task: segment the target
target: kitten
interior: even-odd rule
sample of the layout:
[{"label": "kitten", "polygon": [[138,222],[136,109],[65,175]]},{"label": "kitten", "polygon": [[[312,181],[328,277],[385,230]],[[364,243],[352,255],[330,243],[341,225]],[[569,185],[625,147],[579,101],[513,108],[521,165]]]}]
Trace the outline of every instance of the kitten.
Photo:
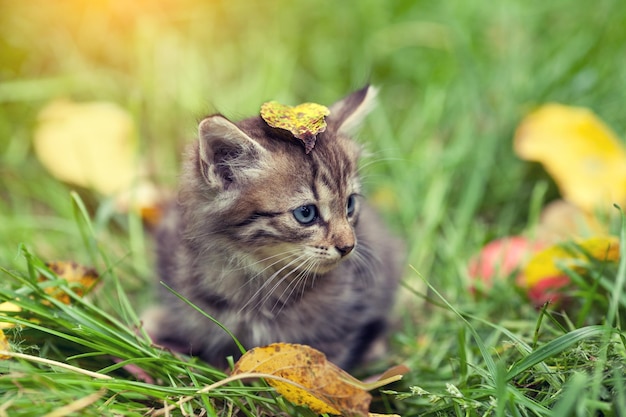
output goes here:
[{"label": "kitten", "polygon": [[[178,199],[166,216],[157,235],[158,270],[161,280],[230,330],[246,348],[280,342],[307,344],[324,352],[330,361],[346,369],[354,367],[383,335],[401,271],[403,253],[401,243],[391,236],[361,194],[357,163],[361,150],[347,135],[348,130],[359,124],[371,106],[377,91],[367,86],[331,106],[327,130],[318,135],[314,149],[306,155],[303,145],[286,131],[269,127],[258,115],[234,124],[220,115],[208,116],[199,125],[199,141],[189,147],[184,164]],[[156,342],[199,357],[216,366],[225,366],[227,355],[240,356],[229,334],[164,288],[159,305],[145,316],[145,326]]]}]

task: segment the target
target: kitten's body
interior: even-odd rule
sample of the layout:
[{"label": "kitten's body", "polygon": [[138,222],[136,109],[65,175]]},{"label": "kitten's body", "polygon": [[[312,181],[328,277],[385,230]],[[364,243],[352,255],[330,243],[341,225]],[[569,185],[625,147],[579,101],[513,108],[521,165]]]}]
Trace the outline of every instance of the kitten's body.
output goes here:
[{"label": "kitten's body", "polygon": [[[278,341],[307,344],[325,352],[330,360],[346,369],[355,365],[375,340],[382,336],[399,277],[402,254],[399,243],[390,236],[375,214],[361,198],[357,167],[360,149],[344,132],[347,126],[364,115],[373,90],[363,89],[332,106],[327,131],[319,135],[314,149],[306,155],[302,145],[284,131],[271,128],[258,116],[233,124],[220,116],[211,116],[201,123],[199,140],[187,153],[178,200],[169,212],[158,234],[158,266],[161,280],[225,326],[248,348]],[[228,334],[167,290],[162,290],[162,304],[147,316],[147,326],[155,341],[201,357],[214,365],[223,365],[227,355],[238,355],[238,350]],[[304,213],[310,215],[313,205],[317,216],[310,222],[302,223]]]}]

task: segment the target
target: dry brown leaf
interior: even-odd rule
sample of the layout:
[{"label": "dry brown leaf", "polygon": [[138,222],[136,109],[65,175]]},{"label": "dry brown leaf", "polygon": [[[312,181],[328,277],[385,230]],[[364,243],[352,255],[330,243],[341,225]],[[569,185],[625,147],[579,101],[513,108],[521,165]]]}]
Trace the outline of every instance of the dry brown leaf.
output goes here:
[{"label": "dry brown leaf", "polygon": [[514,150],[523,159],[540,162],[556,182],[564,198],[587,212],[591,212],[599,207],[610,207],[613,203],[626,204],[626,150],[616,135],[589,109],[573,107],[556,104],[548,104],[531,113],[522,122],[515,133]]},{"label": "dry brown leaf", "polygon": [[368,392],[358,386],[363,384],[341,369],[327,360],[323,353],[305,345],[281,343],[276,343],[268,346],[255,348],[243,355],[235,365],[233,375],[248,373],[268,374],[286,379],[294,383],[288,383],[267,378],[267,382],[288,400],[295,404],[308,406],[313,412],[349,416],[367,416],[369,412],[369,407],[372,397]]},{"label": "dry brown leaf", "polygon": [[104,102],[75,103],[68,100],[58,100],[49,104],[38,115],[38,126],[35,132],[33,142],[35,153],[40,161],[52,175],[61,180],[84,187],[93,189],[105,195],[110,195],[128,189],[134,181],[137,167],[136,158],[136,130],[132,117],[123,109],[112,103]]},{"label": "dry brown leaf", "polygon": [[[82,296],[89,292],[95,285],[98,281],[99,277],[95,269],[86,267],[73,262],[68,262],[58,261],[45,264],[48,268],[61,278],[65,279],[68,283],[70,287],[77,295]],[[70,296],[64,291],[56,287],[45,287],[46,293],[62,302],[66,304],[70,304],[71,300]],[[47,281],[47,277],[40,275],[39,282]]]}]

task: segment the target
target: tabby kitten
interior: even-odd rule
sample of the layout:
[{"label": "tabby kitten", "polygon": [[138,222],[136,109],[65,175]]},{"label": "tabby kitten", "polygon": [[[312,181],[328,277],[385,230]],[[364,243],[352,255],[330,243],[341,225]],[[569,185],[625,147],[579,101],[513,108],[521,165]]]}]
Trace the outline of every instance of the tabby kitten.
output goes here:
[{"label": "tabby kitten", "polygon": [[[158,268],[161,280],[230,330],[248,348],[280,341],[306,344],[323,351],[332,362],[344,368],[353,367],[383,334],[401,271],[402,248],[399,242],[390,235],[361,194],[357,163],[361,150],[347,135],[348,130],[358,125],[371,106],[375,95],[374,88],[365,87],[331,106],[327,130],[318,135],[316,145],[310,153],[286,131],[270,127],[258,116],[234,123],[219,115],[207,117],[199,125],[199,140],[188,149],[178,196],[157,234]],[[217,366],[224,366],[228,355],[240,356],[231,338],[226,332],[167,290],[163,288],[159,305],[144,317],[145,325],[155,342],[199,357]]]}]

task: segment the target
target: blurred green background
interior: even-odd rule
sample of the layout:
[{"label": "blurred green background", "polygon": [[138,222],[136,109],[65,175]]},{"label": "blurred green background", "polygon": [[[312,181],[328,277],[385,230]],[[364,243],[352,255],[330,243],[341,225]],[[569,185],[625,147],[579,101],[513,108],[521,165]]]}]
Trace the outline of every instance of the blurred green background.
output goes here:
[{"label": "blurred green background", "polygon": [[[427,0],[295,1],[103,0],[0,0],[0,265],[10,268],[24,268],[17,249],[23,243],[44,259],[69,259],[90,263],[74,217],[69,191],[75,188],[52,178],[34,157],[31,141],[41,107],[60,96],[78,101],[109,100],[130,111],[137,125],[141,158],[149,162],[149,176],[164,189],[175,186],[181,150],[194,136],[197,121],[206,113],[221,112],[234,120],[257,113],[262,102],[274,99],[291,105],[307,101],[329,104],[368,82],[380,86],[380,103],[358,136],[371,153],[365,172],[367,190],[394,230],[407,240],[409,263],[450,297],[465,296],[465,262],[488,238],[522,231],[533,215],[532,198],[550,198],[555,189],[543,171],[514,157],[511,144],[516,125],[531,108],[550,101],[593,108],[620,136],[626,132],[624,113],[626,74],[626,3],[616,0],[581,1],[559,0],[437,1]],[[150,241],[136,220],[114,212],[109,199],[87,190],[78,190],[94,217],[94,228],[100,246],[119,267],[131,288],[139,288],[152,274]]]}]

